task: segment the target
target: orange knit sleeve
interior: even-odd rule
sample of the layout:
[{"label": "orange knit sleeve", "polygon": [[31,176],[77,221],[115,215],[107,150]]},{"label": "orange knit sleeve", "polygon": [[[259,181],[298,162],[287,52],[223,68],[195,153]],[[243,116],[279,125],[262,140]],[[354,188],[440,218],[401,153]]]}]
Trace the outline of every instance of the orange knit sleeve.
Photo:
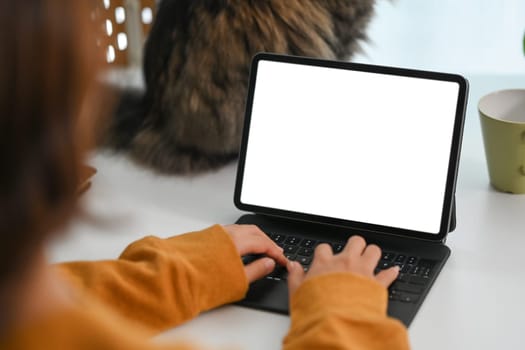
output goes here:
[{"label": "orange knit sleeve", "polygon": [[[247,291],[248,284],[241,261],[229,236],[221,226],[217,225],[204,230],[167,239],[147,237],[130,245],[117,260],[94,262],[77,262],[62,264],[57,266],[74,285],[129,319],[140,322],[156,332],[175,326],[195,316],[202,311],[230,302],[241,299]],[[347,273],[338,273],[311,278],[301,285],[291,299],[291,327],[282,347],[286,350],[301,349],[409,349],[407,330],[400,322],[386,316],[387,298],[386,289],[370,279]]]},{"label": "orange knit sleeve", "polygon": [[289,332],[284,341],[284,350],[301,349],[365,349],[369,350],[382,349],[396,350],[401,349],[409,349],[407,330],[402,323],[386,315],[387,301],[386,289],[373,280],[349,273],[335,273],[312,278],[303,283],[291,298],[291,326]]},{"label": "orange knit sleeve", "polygon": [[248,283],[241,260],[231,239],[220,225],[216,225],[202,231],[182,235],[167,239],[162,239],[150,236],[129,245],[117,260],[90,262],[76,262],[60,264],[58,268],[77,288],[98,299],[120,314],[132,320],[137,321],[156,332],[175,326],[196,316],[201,312],[223,304],[242,299],[248,289]]}]

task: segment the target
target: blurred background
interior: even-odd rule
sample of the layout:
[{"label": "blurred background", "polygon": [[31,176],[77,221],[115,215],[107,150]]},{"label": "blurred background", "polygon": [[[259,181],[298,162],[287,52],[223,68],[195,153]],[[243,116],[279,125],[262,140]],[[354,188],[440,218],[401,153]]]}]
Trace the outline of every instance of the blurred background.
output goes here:
[{"label": "blurred background", "polygon": [[[367,63],[452,72],[466,75],[487,73],[504,74],[525,73],[525,56],[523,52],[523,38],[525,31],[525,0],[377,0],[376,12],[368,29],[370,41],[362,46],[363,52],[353,57],[353,61]],[[142,46],[156,13],[157,0],[95,0],[99,3],[95,16],[103,18],[99,44],[104,50],[106,58],[114,68],[109,75],[109,79],[119,84],[141,86],[141,78]]]},{"label": "blurred background", "polygon": [[495,73],[508,74],[525,72],[525,57],[523,51],[523,38],[525,31],[525,0],[427,0],[423,1],[411,0],[377,0],[376,14],[369,28],[370,42],[363,46],[365,52],[352,59],[359,62],[461,73],[468,75],[475,73]]}]

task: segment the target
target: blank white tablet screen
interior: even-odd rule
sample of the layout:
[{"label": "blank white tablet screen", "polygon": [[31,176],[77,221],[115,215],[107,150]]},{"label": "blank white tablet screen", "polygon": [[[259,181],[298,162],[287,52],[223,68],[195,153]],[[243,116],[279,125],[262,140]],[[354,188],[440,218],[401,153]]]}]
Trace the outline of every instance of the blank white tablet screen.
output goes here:
[{"label": "blank white tablet screen", "polygon": [[259,62],[254,93],[241,196],[241,202],[247,204],[430,233],[439,233],[459,88],[459,84],[452,82],[261,60]]}]

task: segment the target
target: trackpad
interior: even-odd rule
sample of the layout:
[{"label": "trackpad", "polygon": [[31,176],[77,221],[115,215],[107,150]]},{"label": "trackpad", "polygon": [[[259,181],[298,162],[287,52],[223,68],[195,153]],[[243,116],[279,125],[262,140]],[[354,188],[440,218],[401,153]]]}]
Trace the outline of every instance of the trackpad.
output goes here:
[{"label": "trackpad", "polygon": [[247,306],[253,308],[271,311],[286,314],[288,314],[289,307],[288,298],[288,290],[286,282],[263,278],[263,279],[256,281],[251,284],[248,292],[246,298],[238,303],[238,305]]}]

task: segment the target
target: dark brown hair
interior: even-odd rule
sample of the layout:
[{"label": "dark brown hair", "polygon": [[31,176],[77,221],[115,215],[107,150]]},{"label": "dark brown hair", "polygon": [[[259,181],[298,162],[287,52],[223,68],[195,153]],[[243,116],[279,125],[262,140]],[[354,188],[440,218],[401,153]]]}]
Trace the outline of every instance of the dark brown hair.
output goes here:
[{"label": "dark brown hair", "polygon": [[87,97],[98,65],[88,1],[56,0],[28,0],[18,1],[0,0],[0,220],[0,290],[18,278],[31,256],[52,233],[60,229],[76,210],[76,192],[82,152],[87,145],[89,125],[87,121],[89,116]]}]

